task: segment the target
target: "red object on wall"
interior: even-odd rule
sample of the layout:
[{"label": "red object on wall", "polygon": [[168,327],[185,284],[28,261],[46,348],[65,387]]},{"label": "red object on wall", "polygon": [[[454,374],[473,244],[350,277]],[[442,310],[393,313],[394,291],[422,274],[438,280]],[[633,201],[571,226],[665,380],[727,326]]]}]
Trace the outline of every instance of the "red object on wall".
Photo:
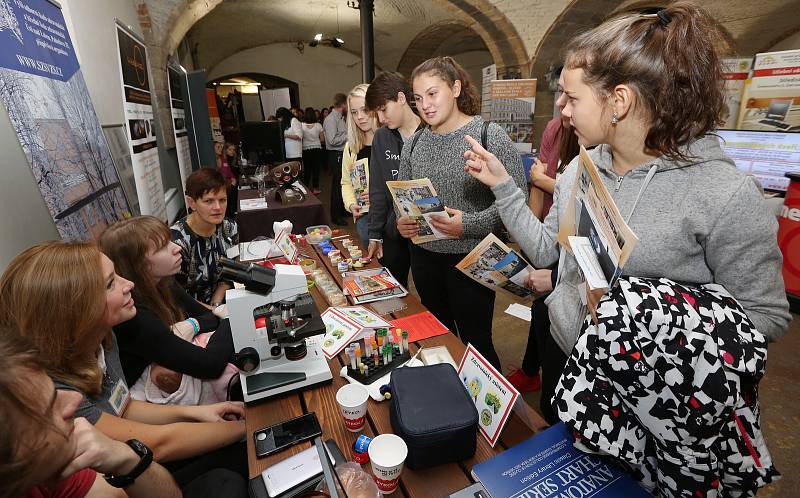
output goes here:
[{"label": "red object on wall", "polygon": [[790,173],[785,175],[791,179],[779,218],[778,243],[783,255],[783,274],[786,292],[800,298],[800,174]]}]

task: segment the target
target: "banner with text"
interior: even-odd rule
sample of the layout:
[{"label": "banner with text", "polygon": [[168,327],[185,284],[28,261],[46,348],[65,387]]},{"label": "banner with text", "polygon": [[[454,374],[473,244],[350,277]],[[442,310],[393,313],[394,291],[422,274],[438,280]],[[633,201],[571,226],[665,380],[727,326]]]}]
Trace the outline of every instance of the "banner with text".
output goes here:
[{"label": "banner with text", "polygon": [[742,111],[739,118],[739,129],[750,130],[793,132],[800,131],[800,49],[786,51],[756,54],[750,84],[746,86],[746,94]]},{"label": "banner with text", "polygon": [[149,86],[149,76],[146,47],[125,29],[117,24],[117,36],[123,98],[124,117],[131,153],[131,159],[141,214],[154,216],[166,221],[167,217],[164,191],[162,182],[155,131],[153,124],[154,115],[151,92]]},{"label": "banner with text", "polygon": [[727,129],[734,129],[738,120],[739,111],[741,106],[742,94],[752,66],[753,59],[749,57],[747,58],[727,58],[722,60],[725,100],[725,106],[723,110],[724,123],[720,127]]},{"label": "banner with text", "polygon": [[0,94],[44,200],[61,237],[66,240],[87,240],[97,237],[108,225],[130,215],[129,207],[124,197],[109,149],[86,86],[61,9],[46,0],[0,0]]},{"label": "banner with text", "polygon": [[186,126],[184,102],[182,96],[181,85],[181,81],[185,81],[185,74],[180,70],[168,66],[168,78],[171,114],[172,116],[176,150],[183,192],[186,190],[185,180],[192,171],[192,166],[190,152],[190,145]]},{"label": "banner with text", "polygon": [[532,139],[534,131],[533,119],[534,115],[537,79],[516,79],[514,80],[495,80],[491,82],[491,120],[503,127],[520,153],[530,153],[532,149]]}]

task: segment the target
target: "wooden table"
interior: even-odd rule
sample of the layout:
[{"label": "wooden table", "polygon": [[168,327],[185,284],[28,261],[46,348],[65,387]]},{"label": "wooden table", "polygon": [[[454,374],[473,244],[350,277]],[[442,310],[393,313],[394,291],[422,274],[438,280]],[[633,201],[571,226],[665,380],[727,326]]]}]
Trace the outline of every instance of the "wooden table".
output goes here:
[{"label": "wooden table", "polygon": [[[237,214],[237,223],[240,242],[248,242],[259,236],[273,236],[273,221],[293,220],[293,233],[305,233],[305,229],[310,226],[327,224],[328,217],[324,207],[320,200],[306,187],[307,194],[303,202],[292,204],[283,204],[273,196],[267,198],[267,209],[239,210]],[[259,196],[257,189],[247,189],[238,191],[239,201],[246,199],[253,199]]]},{"label": "wooden table", "polygon": [[[249,472],[251,478],[258,476],[266,468],[309,447],[311,443],[304,443],[262,459],[256,458],[252,433],[259,429],[305,413],[315,412],[323,430],[323,440],[334,439],[347,459],[351,459],[351,448],[356,438],[362,433],[371,437],[380,434],[392,432],[389,416],[389,402],[376,402],[370,398],[367,415],[368,423],[360,433],[353,433],[346,429],[335,398],[336,391],[347,381],[339,376],[339,370],[347,363],[343,353],[329,362],[333,376],[332,383],[315,386],[301,392],[295,392],[270,398],[246,407],[246,420]],[[496,446],[492,448],[483,436],[478,433],[476,454],[468,460],[420,470],[404,468],[398,489],[390,496],[425,497],[437,497],[446,496],[469,485],[472,481],[470,473],[473,466],[518,443],[547,426],[546,422],[522,400],[508,421]],[[410,344],[409,348],[413,353],[420,347],[445,346],[457,363],[466,348],[455,335],[449,333]],[[327,258],[319,256],[313,247],[301,243],[300,251],[317,261],[318,266],[327,268],[330,275],[341,285],[341,276],[330,264]],[[410,295],[404,298],[406,308],[384,318],[393,319],[411,315],[426,310],[417,298]],[[311,292],[321,312],[328,307],[327,301],[317,289],[313,288]],[[362,467],[371,475],[371,467],[367,464]],[[336,246],[346,254],[340,243],[335,242]],[[373,262],[367,267],[377,267],[377,263]]]}]

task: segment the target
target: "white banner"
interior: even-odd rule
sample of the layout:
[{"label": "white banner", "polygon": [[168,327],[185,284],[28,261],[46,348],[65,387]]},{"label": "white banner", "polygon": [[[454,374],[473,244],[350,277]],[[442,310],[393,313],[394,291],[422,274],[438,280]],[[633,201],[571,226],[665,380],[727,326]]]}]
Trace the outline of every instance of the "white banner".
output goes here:
[{"label": "white banner", "polygon": [[125,29],[117,24],[117,38],[120,57],[120,71],[122,83],[125,124],[131,151],[131,159],[141,214],[155,216],[167,222],[167,215],[156,140],[153,124],[154,116],[150,89],[146,47]]}]

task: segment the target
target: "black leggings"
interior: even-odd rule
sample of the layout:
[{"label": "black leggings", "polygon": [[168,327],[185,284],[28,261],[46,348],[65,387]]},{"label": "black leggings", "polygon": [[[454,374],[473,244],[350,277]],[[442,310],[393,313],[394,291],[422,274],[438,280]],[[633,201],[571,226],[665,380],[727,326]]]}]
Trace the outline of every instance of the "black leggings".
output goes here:
[{"label": "black leggings", "polygon": [[309,189],[318,189],[319,185],[320,169],[321,169],[324,155],[324,151],[320,148],[316,148],[312,149],[303,149],[303,182]]},{"label": "black leggings", "polygon": [[184,487],[196,479],[216,469],[226,469],[240,475],[246,480],[249,476],[248,469],[246,442],[242,441],[199,456],[163,464],[165,468],[169,470],[179,487]]},{"label": "black leggings", "polygon": [[428,251],[414,244],[410,244],[411,250],[411,267],[414,283],[423,303],[448,329],[456,331],[464,344],[470,343],[493,365],[500,371],[500,362],[492,342],[492,324],[495,295],[493,291],[472,280],[455,267],[467,254],[447,254]]}]

